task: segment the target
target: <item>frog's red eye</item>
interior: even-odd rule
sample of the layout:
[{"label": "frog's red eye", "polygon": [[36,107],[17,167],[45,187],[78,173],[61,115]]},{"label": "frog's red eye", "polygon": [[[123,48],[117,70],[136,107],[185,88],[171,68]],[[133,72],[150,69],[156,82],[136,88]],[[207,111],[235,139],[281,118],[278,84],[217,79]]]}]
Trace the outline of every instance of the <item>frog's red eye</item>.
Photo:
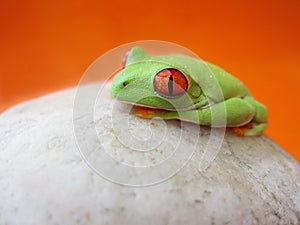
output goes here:
[{"label": "frog's red eye", "polygon": [[179,70],[170,68],[169,69],[165,69],[157,73],[154,78],[154,90],[159,94],[165,97],[177,97],[183,95],[186,91],[188,87],[188,82],[185,76]]}]

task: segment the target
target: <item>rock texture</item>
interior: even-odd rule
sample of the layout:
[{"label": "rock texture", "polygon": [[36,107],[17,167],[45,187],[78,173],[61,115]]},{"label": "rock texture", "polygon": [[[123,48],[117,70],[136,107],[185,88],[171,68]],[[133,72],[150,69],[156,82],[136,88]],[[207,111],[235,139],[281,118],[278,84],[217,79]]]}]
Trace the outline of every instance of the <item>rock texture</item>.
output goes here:
[{"label": "rock texture", "polygon": [[[171,121],[142,120],[129,113],[131,108],[127,105],[115,102],[109,95],[109,85],[102,89],[92,113],[88,110],[90,102],[87,97],[101,86],[92,84],[78,92],[74,89],[66,90],[39,98],[16,106],[0,115],[0,225],[71,224],[210,224],[300,224],[300,165],[269,138],[265,136],[254,138],[242,138],[226,133],[216,157],[212,157],[208,167],[203,170],[199,169],[205,149],[209,151],[209,140],[213,137],[222,137],[222,130],[205,128],[196,125]],[[129,127],[126,118],[131,121]]]}]

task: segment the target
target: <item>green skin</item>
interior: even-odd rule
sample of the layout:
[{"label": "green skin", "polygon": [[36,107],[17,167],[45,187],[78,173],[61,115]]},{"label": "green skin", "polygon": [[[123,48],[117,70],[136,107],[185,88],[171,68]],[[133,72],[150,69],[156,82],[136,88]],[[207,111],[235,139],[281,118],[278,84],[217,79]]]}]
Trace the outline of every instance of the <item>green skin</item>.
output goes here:
[{"label": "green skin", "polygon": [[[134,47],[128,54],[125,67],[120,73],[115,76],[112,86],[111,92],[113,96],[120,100],[132,103],[141,106],[148,107],[148,114],[143,118],[179,119],[183,121],[187,121],[203,125],[207,125],[215,127],[233,127],[233,131],[241,136],[254,136],[261,135],[267,126],[267,110],[265,106],[254,99],[242,82],[224,70],[217,66],[201,60],[183,55],[178,54],[163,56],[152,56],[139,47]],[[155,91],[153,83],[155,75],[161,71],[170,68],[178,69],[183,74],[188,82],[188,87],[185,94],[173,98],[163,96]],[[162,110],[153,110],[155,109],[164,109]]]}]

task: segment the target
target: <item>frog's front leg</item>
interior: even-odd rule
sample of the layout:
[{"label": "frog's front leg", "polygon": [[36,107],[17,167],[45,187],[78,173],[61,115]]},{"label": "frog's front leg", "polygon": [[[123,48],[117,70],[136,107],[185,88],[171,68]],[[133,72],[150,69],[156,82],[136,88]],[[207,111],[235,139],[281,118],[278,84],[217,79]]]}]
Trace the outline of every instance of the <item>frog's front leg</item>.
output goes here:
[{"label": "frog's front leg", "polygon": [[[230,98],[222,102],[215,104],[210,107],[201,109],[186,111],[178,112],[144,108],[137,108],[136,113],[139,117],[146,118],[176,119],[178,119],[203,125],[209,125],[215,127],[234,127],[233,131],[239,135],[244,136],[251,136],[258,135],[264,130],[265,126],[262,122],[266,116],[263,110],[264,106],[257,102],[251,97],[241,98]],[[251,126],[246,127],[245,125],[250,123]],[[223,117],[226,116],[226,119]]]}]

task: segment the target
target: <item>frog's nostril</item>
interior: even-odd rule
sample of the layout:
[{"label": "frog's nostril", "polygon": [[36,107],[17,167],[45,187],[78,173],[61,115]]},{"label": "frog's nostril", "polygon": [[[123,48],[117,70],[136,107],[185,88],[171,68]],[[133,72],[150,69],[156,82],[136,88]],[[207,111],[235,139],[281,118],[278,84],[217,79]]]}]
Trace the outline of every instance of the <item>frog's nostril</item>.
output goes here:
[{"label": "frog's nostril", "polygon": [[124,88],[129,84],[127,82],[123,82],[123,86]]}]

